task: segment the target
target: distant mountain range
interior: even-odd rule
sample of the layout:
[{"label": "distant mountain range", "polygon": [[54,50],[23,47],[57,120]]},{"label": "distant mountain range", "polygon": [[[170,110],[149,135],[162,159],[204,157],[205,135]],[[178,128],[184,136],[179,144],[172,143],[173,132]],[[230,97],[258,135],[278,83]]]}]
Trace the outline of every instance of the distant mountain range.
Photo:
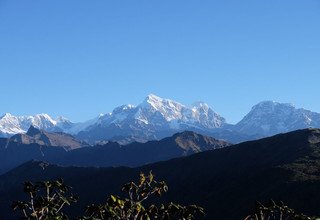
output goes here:
[{"label": "distant mountain range", "polygon": [[[116,168],[103,168],[65,167],[37,162],[28,162],[14,169],[0,177],[0,199],[4,202],[0,202],[0,219],[13,219],[9,206],[10,201],[23,198],[22,187],[21,183],[27,180],[36,181],[54,179],[62,177],[68,185],[72,186],[75,194],[80,196],[79,203],[67,211],[77,217],[85,209],[85,205],[104,201],[107,195],[114,194],[120,194],[122,184],[136,179],[140,171],[147,172],[152,170],[158,180],[164,180],[168,183],[169,189],[168,193],[162,197],[164,202],[173,201],[183,204],[197,204],[205,207],[206,219],[244,219],[246,215],[252,211],[256,201],[266,202],[270,199],[283,202],[296,210],[309,215],[320,215],[320,133],[320,129],[305,129],[258,140],[243,143],[220,149],[198,153],[187,157],[179,158],[135,168],[120,167]],[[185,142],[185,137],[182,142],[178,139],[178,143]],[[197,139],[192,136],[191,140]],[[177,139],[172,137],[172,141]]]},{"label": "distant mountain range", "polygon": [[71,166],[95,166],[99,167],[116,166],[128,166],[133,167],[155,162],[162,161],[174,158],[186,156],[196,153],[226,147],[232,145],[224,141],[217,140],[211,137],[205,136],[189,131],[178,133],[170,137],[165,138],[159,141],[151,141],[144,143],[134,142],[124,146],[114,142],[101,143],[95,146],[90,146],[84,142],[79,141],[70,135],[59,132],[51,133],[31,127],[26,134],[19,134],[15,135],[10,138],[0,138],[0,174],[5,172],[27,161],[35,159],[57,164]]},{"label": "distant mountain range", "polygon": [[61,116],[53,120],[48,114],[39,114],[32,116],[16,116],[9,114],[11,113],[7,113],[0,117],[0,137],[9,137],[19,133],[26,133],[31,126],[43,130],[50,132],[63,132],[73,134],[75,134],[84,129],[92,124],[96,123],[98,118],[90,120],[86,122],[82,123],[73,123],[67,119]]},{"label": "distant mountain range", "polygon": [[313,112],[300,108],[296,108],[291,104],[281,103],[270,101],[265,101],[255,105],[249,113],[238,123],[234,125],[227,123],[225,118],[221,116],[217,113],[205,103],[201,102],[196,103],[190,106],[184,105],[169,99],[164,99],[154,95],[148,95],[142,103],[136,106],[132,105],[124,105],[116,108],[110,113],[102,114],[95,118],[82,123],[74,123],[62,117],[55,119],[46,114],[41,114],[33,116],[14,116],[8,113],[0,118],[0,136],[5,137],[9,137],[18,133],[26,133],[28,128],[31,126],[51,132],[54,131],[59,131],[71,134],[80,139],[90,143],[95,143],[101,141],[117,141],[122,144],[126,144],[134,141],[143,142],[150,140],[158,140],[172,135],[175,133],[188,130],[215,137],[224,139],[230,142],[236,143],[248,140],[251,140],[276,134],[311,127],[320,127],[320,113]]}]

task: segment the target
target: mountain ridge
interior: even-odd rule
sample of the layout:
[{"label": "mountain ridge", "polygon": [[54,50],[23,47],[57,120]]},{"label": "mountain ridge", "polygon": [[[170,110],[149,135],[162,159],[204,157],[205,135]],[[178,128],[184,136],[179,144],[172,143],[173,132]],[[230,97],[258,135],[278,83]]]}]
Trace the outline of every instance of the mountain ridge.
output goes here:
[{"label": "mountain ridge", "polygon": [[87,147],[90,146],[90,145],[82,141],[75,139],[72,135],[61,132],[48,132],[44,130],[41,130],[36,128],[31,125],[27,132],[24,134],[17,134],[9,138],[9,143],[10,141],[15,142],[19,142],[19,143],[28,145],[33,143],[46,146],[58,147],[62,147],[66,150],[72,150],[83,147]]},{"label": "mountain ridge", "polygon": [[[272,198],[276,201],[282,201],[294,209],[309,215],[319,215],[320,194],[319,190],[320,184],[320,129],[303,129],[254,141],[250,141],[228,147],[215,150],[202,152],[185,157],[155,163],[135,168],[122,167],[114,168],[93,168],[69,167],[46,164],[43,167],[42,162],[29,162],[5,174],[0,177],[0,198],[17,198],[21,192],[20,182],[27,180],[34,181],[52,179],[60,177],[64,178],[66,183],[74,187],[74,192],[82,198],[77,206],[69,213],[77,213],[91,202],[99,203],[103,201],[106,195],[119,194],[122,184],[136,179],[141,171],[146,172],[152,170],[157,179],[167,181],[169,188],[168,194],[163,197],[161,201],[174,201],[183,204],[194,203],[204,207],[207,214],[206,219],[242,219],[252,211],[255,201],[266,201]],[[7,210],[2,205],[1,210]],[[88,193],[87,188],[92,189]]]},{"label": "mountain ridge", "polygon": [[254,105],[248,114],[236,124],[228,124],[225,118],[221,116],[217,113],[204,102],[197,102],[188,106],[172,100],[162,98],[150,93],[140,104],[136,105],[127,104],[115,108],[111,113],[101,114],[95,118],[82,123],[74,123],[62,117],[53,120],[48,114],[41,114],[33,116],[13,116],[10,114],[6,114],[0,118],[0,136],[7,137],[11,136],[17,133],[25,133],[31,125],[50,132],[55,131],[60,131],[71,134],[82,140],[95,144],[100,141],[117,141],[122,144],[126,144],[134,141],[145,142],[151,140],[159,140],[185,130],[190,130],[207,135],[213,136],[220,139],[223,138],[227,141],[237,143],[244,141],[310,127],[320,127],[320,113],[314,112],[301,108],[297,108],[291,104],[272,101],[264,101]]},{"label": "mountain ridge", "polygon": [[[159,140],[150,141],[145,143],[134,142],[127,145],[121,145],[116,142],[108,142],[93,146],[88,146],[74,147],[58,146],[46,143],[47,139],[55,140],[50,134],[33,129],[32,136],[24,142],[21,142],[19,138],[12,138],[8,139],[0,138],[0,173],[5,172],[20,164],[32,159],[43,160],[61,165],[78,166],[96,166],[100,167],[113,166],[127,166],[134,167],[159,161],[167,160],[172,158],[181,157],[204,151],[216,149],[232,145],[224,141],[214,139],[214,138],[201,135],[194,132],[184,132]],[[58,133],[58,137],[63,139],[67,144],[75,140],[62,134]],[[21,138],[25,138],[26,134],[17,134]],[[63,143],[61,141],[56,143]]]}]

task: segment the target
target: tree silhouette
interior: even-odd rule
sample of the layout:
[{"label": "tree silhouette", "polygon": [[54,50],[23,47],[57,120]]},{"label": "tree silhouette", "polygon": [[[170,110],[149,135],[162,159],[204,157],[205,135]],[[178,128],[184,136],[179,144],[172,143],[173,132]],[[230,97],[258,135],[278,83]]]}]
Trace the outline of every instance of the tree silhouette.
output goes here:
[{"label": "tree silhouette", "polygon": [[147,176],[142,172],[138,183],[132,182],[127,183],[122,187],[122,191],[128,195],[127,199],[112,195],[108,198],[106,203],[101,205],[95,205],[95,204],[88,206],[86,212],[87,215],[80,220],[147,220],[154,219],[165,220],[169,219],[178,220],[190,220],[204,215],[203,208],[195,205],[185,206],[173,203],[166,204],[145,206],[144,202],[152,196],[160,197],[164,193],[168,191],[168,187],[164,181],[159,182],[154,179],[154,176],[151,171]]},{"label": "tree silhouette", "polygon": [[[93,204],[88,206],[85,212],[85,216],[78,218],[78,220],[149,220],[153,219],[158,220],[190,220],[195,219],[204,215],[204,209],[196,205],[185,206],[173,203],[157,205],[145,205],[146,200],[153,196],[159,197],[164,193],[168,191],[168,185],[163,181],[157,182],[154,177],[151,171],[148,175],[141,173],[138,183],[130,182],[122,186],[122,191],[127,194],[128,198],[121,198],[115,195],[111,195],[107,200],[105,204],[97,205]],[[71,188],[65,185],[62,179],[54,181],[45,181],[34,184],[30,182],[24,182],[24,191],[29,197],[29,201],[16,201],[12,203],[12,208],[21,212],[21,218],[29,220],[67,220],[70,218],[62,211],[65,206],[70,205],[78,200],[70,191]]]},{"label": "tree silhouette", "polygon": [[21,219],[25,219],[32,220],[30,219],[41,220],[65,220],[69,219],[67,215],[63,213],[63,208],[77,201],[78,198],[74,196],[69,192],[71,188],[65,185],[62,179],[54,181],[45,181],[34,184],[30,182],[24,182],[24,191],[29,197],[29,201],[17,201],[13,202],[12,206],[13,210],[17,210],[21,211],[22,215]]}]

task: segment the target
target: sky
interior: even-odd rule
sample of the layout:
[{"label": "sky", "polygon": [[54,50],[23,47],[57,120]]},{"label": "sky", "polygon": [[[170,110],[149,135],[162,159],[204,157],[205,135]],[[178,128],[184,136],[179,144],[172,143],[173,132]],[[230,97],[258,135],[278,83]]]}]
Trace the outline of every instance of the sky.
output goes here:
[{"label": "sky", "polygon": [[55,117],[61,115],[76,122],[91,119],[101,113],[111,112],[113,108],[123,104],[139,104],[150,93],[186,104],[190,104],[196,101],[204,101],[231,123],[236,123],[257,103],[264,100],[293,103],[297,106],[320,112],[319,86],[320,82],[320,0],[225,0],[221,1],[207,0],[81,0],[0,0],[0,115],[9,112],[15,115],[30,115],[38,113],[47,113]]}]

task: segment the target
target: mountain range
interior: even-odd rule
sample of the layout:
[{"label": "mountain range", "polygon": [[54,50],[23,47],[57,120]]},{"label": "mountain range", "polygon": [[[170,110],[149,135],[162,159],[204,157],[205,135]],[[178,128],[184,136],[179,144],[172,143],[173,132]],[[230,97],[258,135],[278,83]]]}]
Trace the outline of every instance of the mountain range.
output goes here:
[{"label": "mountain range", "polygon": [[173,201],[183,204],[197,204],[205,208],[206,219],[243,219],[253,210],[255,201],[265,202],[271,199],[282,202],[296,210],[309,215],[320,215],[320,129],[305,129],[284,134],[280,134],[259,140],[246,142],[240,144],[214,150],[197,153],[189,156],[151,164],[135,168],[121,167],[115,168],[71,167],[59,166],[38,161],[28,162],[14,169],[0,177],[0,219],[13,219],[9,206],[9,201],[23,198],[22,187],[21,183],[27,180],[36,181],[55,179],[62,177],[68,185],[72,186],[75,194],[80,196],[78,203],[67,211],[72,216],[77,216],[84,211],[85,205],[93,203],[102,203],[109,194],[120,194],[122,184],[137,179],[141,171],[146,173],[152,170],[156,179],[166,181],[169,187],[168,193],[163,196],[161,202]]},{"label": "mountain range", "polygon": [[224,141],[218,140],[211,137],[205,136],[189,131],[185,131],[163,139],[158,141],[157,140],[144,143],[134,142],[127,145],[121,145],[116,142],[111,142],[99,143],[99,145],[91,146],[84,142],[79,141],[70,135],[59,132],[52,133],[30,127],[26,134],[19,134],[15,135],[10,138],[0,138],[0,174],[5,172],[23,163],[33,159],[42,160],[56,164],[68,166],[82,166],[86,167],[91,166],[101,167],[114,166],[125,166],[134,167],[156,162],[163,161],[174,158],[187,156],[196,153],[226,147],[232,145]]},{"label": "mountain range", "polygon": [[161,98],[152,94],[147,96],[143,102],[136,106],[132,105],[125,105],[115,108],[111,113],[101,114],[95,118],[81,123],[74,123],[63,117],[52,119],[48,114],[40,114],[33,116],[14,116],[8,113],[0,118],[0,136],[5,137],[9,137],[18,133],[26,133],[28,129],[31,125],[37,128],[52,132],[62,132],[74,135],[78,139],[85,141],[92,144],[102,141],[116,141],[122,144],[126,144],[134,141],[143,142],[151,140],[158,140],[172,135],[180,131],[188,130],[226,140],[234,143],[261,138],[277,134],[310,127],[320,127],[320,113],[313,112],[302,108],[297,108],[291,104],[281,103],[270,101],[264,101],[252,107],[251,111],[237,124],[228,124],[225,118],[216,112],[205,103],[198,102],[190,106],[168,99]]}]

